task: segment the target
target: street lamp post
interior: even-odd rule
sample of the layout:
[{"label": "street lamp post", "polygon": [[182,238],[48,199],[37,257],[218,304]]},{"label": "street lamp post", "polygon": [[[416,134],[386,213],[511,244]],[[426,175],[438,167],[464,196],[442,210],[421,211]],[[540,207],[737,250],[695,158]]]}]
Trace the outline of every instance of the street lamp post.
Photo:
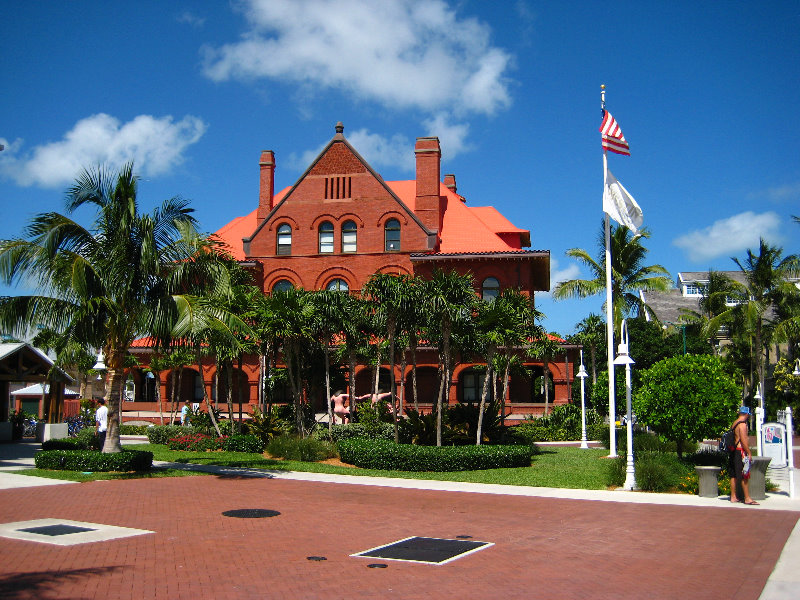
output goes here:
[{"label": "street lamp post", "polygon": [[576,376],[581,380],[581,402],[582,420],[581,449],[589,449],[587,438],[586,425],[585,400],[585,380],[588,376],[583,361],[583,352],[581,349],[580,354],[580,365],[578,374]]},{"label": "street lamp post", "polygon": [[624,365],[626,374],[627,448],[626,478],[622,488],[627,491],[631,491],[636,489],[634,460],[633,451],[633,426],[631,396],[631,365],[636,363],[628,354],[629,340],[626,320],[623,319],[620,332],[620,343],[618,347],[618,354],[612,363],[615,365]]},{"label": "street lamp post", "polygon": [[763,450],[762,427],[764,420],[764,408],[763,397],[760,383],[758,382],[754,399],[758,405],[755,409],[756,417],[757,452],[759,456],[763,456]]}]

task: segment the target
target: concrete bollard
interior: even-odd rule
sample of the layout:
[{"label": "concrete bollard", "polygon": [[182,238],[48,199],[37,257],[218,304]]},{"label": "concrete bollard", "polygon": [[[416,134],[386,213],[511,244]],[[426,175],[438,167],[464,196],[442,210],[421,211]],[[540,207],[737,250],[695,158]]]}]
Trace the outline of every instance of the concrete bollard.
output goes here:
[{"label": "concrete bollard", "polygon": [[720,467],[710,466],[696,466],[695,469],[698,475],[699,493],[698,493],[700,497],[715,498],[719,496],[718,479],[721,470]]}]

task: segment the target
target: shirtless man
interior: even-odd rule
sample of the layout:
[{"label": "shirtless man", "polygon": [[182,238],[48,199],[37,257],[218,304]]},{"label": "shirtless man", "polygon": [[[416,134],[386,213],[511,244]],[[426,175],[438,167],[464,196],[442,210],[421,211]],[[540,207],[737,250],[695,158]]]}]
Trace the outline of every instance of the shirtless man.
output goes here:
[{"label": "shirtless man", "polygon": [[743,405],[739,410],[738,416],[730,428],[734,431],[735,439],[734,449],[729,451],[729,464],[728,469],[731,476],[730,483],[731,487],[730,502],[739,502],[736,493],[736,485],[737,481],[741,481],[744,498],[744,503],[748,505],[757,505],[758,503],[751,498],[749,490],[749,471],[744,474],[744,457],[746,456],[749,462],[753,461],[749,445],[748,430],[747,424],[750,413],[750,409]]}]

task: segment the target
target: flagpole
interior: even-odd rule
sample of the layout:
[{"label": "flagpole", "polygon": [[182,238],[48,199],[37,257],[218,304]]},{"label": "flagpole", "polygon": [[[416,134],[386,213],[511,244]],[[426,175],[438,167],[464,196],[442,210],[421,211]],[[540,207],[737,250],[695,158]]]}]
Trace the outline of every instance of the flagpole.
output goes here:
[{"label": "flagpole", "polygon": [[[610,221],[608,212],[604,212],[605,244],[606,298],[607,344],[608,382],[610,432],[610,449],[609,458],[617,458],[616,429],[615,376],[613,363],[614,355],[614,334],[611,255],[610,238]],[[603,179],[604,187],[607,180],[607,150],[603,148]],[[605,111],[605,86],[601,84],[601,107]]]}]

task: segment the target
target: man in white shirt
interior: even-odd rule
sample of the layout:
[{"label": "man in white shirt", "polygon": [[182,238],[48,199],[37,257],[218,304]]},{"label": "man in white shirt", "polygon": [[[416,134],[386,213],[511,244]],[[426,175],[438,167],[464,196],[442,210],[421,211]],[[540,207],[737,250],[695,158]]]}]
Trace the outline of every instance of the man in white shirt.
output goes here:
[{"label": "man in white shirt", "polygon": [[96,425],[96,432],[100,445],[100,450],[102,451],[105,441],[108,423],[108,409],[104,399],[98,400],[99,404],[95,417]]}]

